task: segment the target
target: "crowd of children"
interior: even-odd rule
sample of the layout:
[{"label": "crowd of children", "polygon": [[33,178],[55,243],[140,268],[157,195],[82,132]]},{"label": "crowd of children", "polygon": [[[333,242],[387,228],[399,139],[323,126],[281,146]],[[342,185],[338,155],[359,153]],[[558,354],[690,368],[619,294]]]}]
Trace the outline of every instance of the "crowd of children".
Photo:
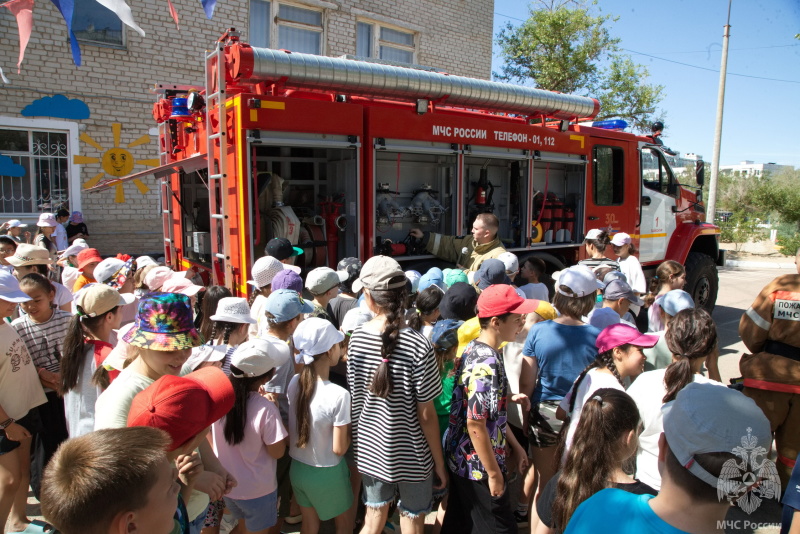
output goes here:
[{"label": "crowd of children", "polygon": [[[315,534],[330,519],[337,533],[381,534],[397,512],[402,533],[422,533],[428,513],[436,511],[435,533],[515,533],[523,523],[533,532],[702,532],[725,515],[729,502],[715,499],[723,465],[744,435],[755,436],[765,448],[771,441],[769,422],[752,400],[720,383],[715,322],[682,291],[686,272],[678,262],[663,262],[647,289],[630,235],[590,229],[585,242],[588,260],[550,275],[541,259],[504,253],[484,260],[468,272],[458,269],[406,271],[391,257],[345,258],[335,268],[319,267],[302,275],[292,259],[303,252],[284,239],[273,239],[252,267],[252,298],[239,298],[222,286],[203,287],[193,272],[176,272],[146,256],[104,258],[83,239],[89,236],[80,213],[72,215],[63,237],[43,214],[35,242],[19,238],[20,221],[8,221],[8,237],[0,236],[0,377],[0,522],[11,532],[46,532],[51,526],[28,521],[25,507],[29,484],[47,521],[62,533],[118,532],[218,534],[229,516],[240,534],[278,534],[285,523],[301,523],[302,534]],[[511,502],[509,482],[520,476],[520,497]],[[648,334],[636,328],[637,321],[649,317]],[[695,495],[702,507],[680,510]],[[618,259],[604,256],[610,243]]]}]

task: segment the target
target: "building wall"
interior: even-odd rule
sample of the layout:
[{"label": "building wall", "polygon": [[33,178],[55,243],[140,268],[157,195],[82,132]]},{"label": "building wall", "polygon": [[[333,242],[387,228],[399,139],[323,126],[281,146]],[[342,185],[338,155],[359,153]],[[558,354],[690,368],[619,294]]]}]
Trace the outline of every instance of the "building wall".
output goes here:
[{"label": "building wall", "polygon": [[[53,119],[77,125],[82,135],[78,145],[69,147],[73,154],[98,159],[115,144],[113,124],[120,123],[119,146],[126,149],[136,162],[158,159],[158,142],[151,110],[155,98],[149,91],[155,82],[201,85],[203,78],[203,52],[227,27],[237,27],[247,41],[249,4],[247,0],[219,1],[213,21],[206,19],[198,0],[172,0],[180,16],[180,31],[174,25],[165,0],[128,1],[137,22],[147,33],[146,38],[127,28],[125,50],[82,43],[83,66],[73,66],[64,21],[51,2],[38,2],[35,7],[33,32],[19,76],[14,68],[19,51],[16,21],[7,12],[0,19],[0,64],[12,83],[0,86],[0,118],[22,118],[21,110],[39,98],[60,94],[85,102],[91,113],[88,120]],[[490,78],[493,0],[398,0],[390,3],[380,0],[342,0],[336,4],[320,0],[296,0],[296,4],[325,8],[326,53],[330,55],[355,54],[357,18],[365,18],[417,31],[417,62],[463,76]],[[82,209],[91,235],[89,242],[104,254],[157,252],[163,249],[158,190],[155,180],[150,177],[141,180],[150,190],[144,194],[131,182],[123,186],[124,202],[117,202],[115,189],[94,193],[83,192],[69,207]],[[83,186],[94,177],[110,178],[100,163],[83,162],[77,178]],[[144,170],[153,161],[135,165],[133,172]],[[10,214],[0,212],[0,218],[10,218]]]}]

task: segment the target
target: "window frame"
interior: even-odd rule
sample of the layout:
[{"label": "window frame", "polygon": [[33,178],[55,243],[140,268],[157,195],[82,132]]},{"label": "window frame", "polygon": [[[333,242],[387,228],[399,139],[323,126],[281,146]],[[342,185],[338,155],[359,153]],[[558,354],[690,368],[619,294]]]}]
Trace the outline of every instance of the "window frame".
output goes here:
[{"label": "window frame", "polygon": [[[128,26],[125,24],[112,12],[113,16],[117,19],[121,27],[121,44],[103,42],[79,37],[77,34],[75,36],[79,43],[94,46],[105,48],[109,48],[121,50],[127,50],[127,32]],[[73,12],[73,25],[75,16]],[[100,6],[106,9],[105,6]]]},{"label": "window frame", "polygon": [[[81,177],[80,166],[74,162],[74,156],[79,153],[79,123],[46,119],[23,119],[0,116],[0,128],[7,129],[23,130],[28,132],[37,131],[60,133],[67,133],[67,160],[66,167],[68,171],[68,198],[71,211],[81,211]],[[43,211],[31,211],[29,212],[0,212],[0,216],[37,217]]]},{"label": "window frame", "polygon": [[[593,146],[592,151],[592,186],[593,190],[592,199],[595,206],[620,206],[624,204],[625,198],[625,151],[623,147],[612,145],[606,145],[598,144]],[[611,149],[611,160],[613,165],[612,170],[611,181],[613,189],[610,202],[606,203],[601,203],[598,195],[599,192],[598,181],[599,174],[598,169],[599,165],[598,161],[597,152],[598,148],[607,149]],[[619,197],[618,202],[615,202],[615,193],[619,190]]]},{"label": "window frame", "polygon": [[654,188],[651,180],[651,185],[648,185],[648,181],[644,180],[644,176],[641,177],[643,188],[663,194],[667,196],[678,197],[678,181],[674,174],[673,169],[662,152],[654,147],[644,146],[640,155],[640,166],[643,174],[644,168],[643,160],[644,156],[643,151],[648,150],[655,156],[658,167],[659,177],[659,184],[658,188]]},{"label": "window frame", "polygon": [[[371,37],[370,48],[371,54],[368,58],[381,60],[380,54],[381,46],[383,46],[412,53],[412,60],[409,64],[418,64],[419,42],[419,32],[404,27],[367,18],[360,17],[356,19],[356,39],[358,39],[358,23],[365,24],[371,26]],[[389,41],[385,41],[381,39],[381,28],[384,28],[411,35],[413,42],[412,46],[403,45]],[[358,42],[356,42],[356,51],[358,51]]]},{"label": "window frame", "polygon": [[[269,20],[264,22],[269,23],[269,42],[266,48],[279,49],[280,30],[281,26],[291,28],[308,31],[314,31],[320,35],[320,47],[318,51],[315,55],[325,55],[327,51],[327,25],[326,8],[318,6],[296,2],[280,0],[250,0],[248,3],[248,32],[252,34],[251,27],[253,23],[252,12],[252,7],[253,1],[269,2]],[[317,26],[310,24],[292,21],[279,18],[280,5],[284,5],[317,12],[321,15],[321,25]]]}]

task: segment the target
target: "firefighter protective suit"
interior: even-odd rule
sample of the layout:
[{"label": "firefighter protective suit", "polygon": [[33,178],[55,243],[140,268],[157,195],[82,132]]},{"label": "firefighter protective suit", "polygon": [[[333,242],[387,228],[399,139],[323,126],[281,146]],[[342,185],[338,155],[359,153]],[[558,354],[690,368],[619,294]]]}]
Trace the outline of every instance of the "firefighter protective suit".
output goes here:
[{"label": "firefighter protective suit", "polygon": [[[778,277],[765,287],[742,317],[739,326],[739,334],[746,347],[753,353],[743,355],[740,361],[740,370],[744,379],[744,393],[753,399],[765,413],[775,434],[778,457],[777,466],[783,488],[787,484],[800,449],[800,274],[791,274]],[[767,448],[767,444],[758,444]]]}]

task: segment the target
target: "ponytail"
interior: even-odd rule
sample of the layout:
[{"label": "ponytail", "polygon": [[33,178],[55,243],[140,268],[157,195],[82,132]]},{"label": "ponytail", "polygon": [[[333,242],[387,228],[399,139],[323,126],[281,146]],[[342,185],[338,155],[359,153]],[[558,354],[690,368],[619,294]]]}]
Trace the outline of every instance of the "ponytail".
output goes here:
[{"label": "ponytail", "polygon": [[692,362],[698,359],[704,359],[714,351],[717,345],[717,332],[716,327],[709,313],[702,308],[682,310],[675,315],[670,322],[665,335],[665,340],[675,360],[666,369],[664,381],[667,392],[663,399],[664,403],[672,401],[683,388],[693,381]]},{"label": "ponytail", "polygon": [[616,456],[618,442],[628,432],[638,429],[640,422],[639,410],[633,400],[626,392],[608,388],[598,389],[586,402],[581,413],[580,422],[575,432],[572,445],[567,455],[557,484],[552,513],[553,522],[552,527],[559,531],[564,530],[574,512],[581,503],[599,491],[612,485],[611,476],[626,458],[620,458]]},{"label": "ponytail", "polygon": [[[369,291],[369,295],[377,307],[386,318],[386,326],[381,336],[382,342],[381,361],[376,370],[369,388],[369,392],[377,397],[386,398],[392,393],[393,389],[391,371],[388,362],[398,343],[400,330],[403,325],[403,305],[407,296],[407,289],[405,285],[396,289]],[[392,285],[395,279],[391,279],[388,284]]]},{"label": "ponytail", "polygon": [[[76,388],[86,360],[85,355],[86,347],[85,338],[87,333],[93,334],[95,330],[105,319],[108,314],[117,313],[118,307],[114,308],[98,316],[92,317],[85,315],[75,315],[71,318],[62,348],[62,355],[60,363],[60,385],[59,392],[62,396],[68,392]],[[110,382],[107,370],[101,364],[93,374],[92,382],[103,389],[107,388]]]},{"label": "ponytail", "polygon": [[672,278],[685,272],[683,265],[676,261],[672,260],[666,260],[659,265],[654,276],[649,282],[648,293],[644,298],[645,304],[648,307],[652,305],[656,297],[664,284],[668,283]]},{"label": "ponytail", "polygon": [[417,332],[421,331],[423,325],[423,321],[422,317],[434,313],[438,308],[443,296],[442,290],[436,286],[431,286],[418,293],[415,304],[416,307],[408,320],[408,326]]},{"label": "ponytail", "polygon": [[231,365],[231,375],[229,379],[233,387],[235,400],[233,406],[224,418],[223,429],[223,435],[227,443],[234,446],[242,442],[247,424],[247,403],[251,392],[257,392],[257,385],[262,382],[266,377],[274,375],[275,370],[274,368],[266,373],[256,377],[248,377],[238,378],[232,375],[243,375],[242,371],[233,365]]},{"label": "ponytail", "polygon": [[[296,407],[296,412],[297,430],[298,434],[296,446],[303,449],[308,443],[310,434],[311,422],[310,404],[316,390],[317,382],[317,373],[314,364],[307,364],[302,367],[299,378]],[[328,352],[313,357],[315,361]]]}]

